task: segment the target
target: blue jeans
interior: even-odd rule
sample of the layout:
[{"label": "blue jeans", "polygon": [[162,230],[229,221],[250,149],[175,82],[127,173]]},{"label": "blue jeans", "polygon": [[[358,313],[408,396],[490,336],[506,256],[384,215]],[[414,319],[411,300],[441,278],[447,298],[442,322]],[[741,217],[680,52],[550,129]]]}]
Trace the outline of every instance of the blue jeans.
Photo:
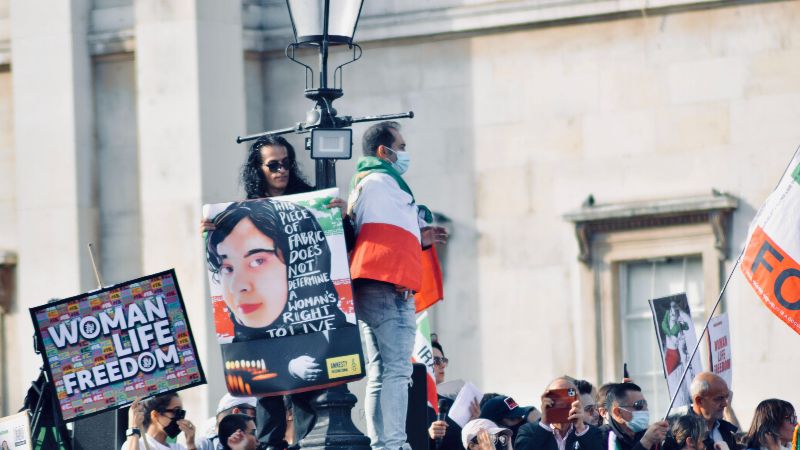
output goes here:
[{"label": "blue jeans", "polygon": [[396,292],[394,285],[370,280],[359,280],[355,287],[355,306],[366,345],[367,371],[368,380],[366,389],[365,408],[367,423],[367,432],[371,441],[371,447],[376,450],[410,448],[406,442],[405,430],[408,400],[408,389],[412,372],[411,358],[416,331],[415,316],[415,306],[413,298],[405,299],[404,295]]}]

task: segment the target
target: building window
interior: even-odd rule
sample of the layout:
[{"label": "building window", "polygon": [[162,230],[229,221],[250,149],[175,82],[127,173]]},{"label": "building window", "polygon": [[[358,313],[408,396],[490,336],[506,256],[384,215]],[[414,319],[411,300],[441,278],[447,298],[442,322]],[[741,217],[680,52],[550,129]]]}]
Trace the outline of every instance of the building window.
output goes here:
[{"label": "building window", "polygon": [[[648,300],[686,292],[696,330],[700,330],[704,324],[705,312],[702,256],[698,255],[683,256],[626,262],[620,263],[619,278],[619,285],[622,332],[622,361],[628,363],[630,376],[642,389],[652,411],[666,411],[670,400],[662,366],[657,337]],[[701,346],[701,360],[705,361],[707,356],[706,346]],[[682,355],[682,360],[688,360],[688,355]],[[694,349],[688,348],[688,354]]]},{"label": "building window", "polygon": [[630,375],[643,389],[652,410],[663,411],[669,402],[652,316],[647,300],[686,292],[698,333],[716,299],[720,285],[720,272],[727,255],[727,235],[729,218],[739,202],[723,193],[709,196],[611,205],[595,205],[590,200],[579,210],[568,214],[564,217],[575,224],[581,264],[581,295],[583,323],[594,324],[594,344],[579,352],[577,364],[584,369],[579,376],[602,383],[621,381],[623,374],[623,365],[627,363]]}]

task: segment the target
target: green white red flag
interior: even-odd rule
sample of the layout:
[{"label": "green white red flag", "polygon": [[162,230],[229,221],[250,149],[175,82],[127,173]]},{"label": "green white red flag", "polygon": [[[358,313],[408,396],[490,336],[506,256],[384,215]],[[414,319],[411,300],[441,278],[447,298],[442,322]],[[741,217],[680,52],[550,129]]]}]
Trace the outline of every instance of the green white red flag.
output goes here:
[{"label": "green white red flag", "polygon": [[423,312],[417,316],[416,322],[417,328],[414,347],[414,351],[412,357],[412,361],[416,363],[420,363],[425,365],[427,374],[427,398],[429,406],[438,414],[438,397],[433,366],[433,358],[429,320],[427,312]]},{"label": "green white red flag", "polygon": [[741,264],[741,270],[763,303],[776,315],[795,331],[800,333],[800,262],[800,194],[800,152],[796,152],[784,175],[776,188],[759,211],[751,224],[747,242]]}]

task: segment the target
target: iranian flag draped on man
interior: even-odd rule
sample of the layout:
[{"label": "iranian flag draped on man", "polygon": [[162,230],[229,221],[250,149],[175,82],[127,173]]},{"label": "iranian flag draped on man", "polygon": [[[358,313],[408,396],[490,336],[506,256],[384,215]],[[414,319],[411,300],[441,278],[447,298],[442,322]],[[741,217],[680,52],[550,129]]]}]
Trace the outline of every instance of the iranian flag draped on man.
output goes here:
[{"label": "iranian flag draped on man", "polygon": [[741,267],[743,273],[764,304],[776,315],[794,330],[800,334],[800,262],[800,194],[800,151],[797,151],[778,185],[758,212],[751,225]]}]

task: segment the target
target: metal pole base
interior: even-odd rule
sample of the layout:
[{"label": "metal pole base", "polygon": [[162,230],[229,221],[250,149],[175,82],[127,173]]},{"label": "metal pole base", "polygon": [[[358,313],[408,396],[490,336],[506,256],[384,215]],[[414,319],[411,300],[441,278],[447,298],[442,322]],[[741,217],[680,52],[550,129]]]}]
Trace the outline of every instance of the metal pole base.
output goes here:
[{"label": "metal pole base", "polygon": [[317,420],[314,427],[300,443],[301,449],[314,449],[337,450],[353,449],[358,450],[370,450],[370,440],[358,430],[352,421],[351,412],[357,401],[356,397],[349,392],[346,383],[322,391],[310,402],[317,415]]}]

